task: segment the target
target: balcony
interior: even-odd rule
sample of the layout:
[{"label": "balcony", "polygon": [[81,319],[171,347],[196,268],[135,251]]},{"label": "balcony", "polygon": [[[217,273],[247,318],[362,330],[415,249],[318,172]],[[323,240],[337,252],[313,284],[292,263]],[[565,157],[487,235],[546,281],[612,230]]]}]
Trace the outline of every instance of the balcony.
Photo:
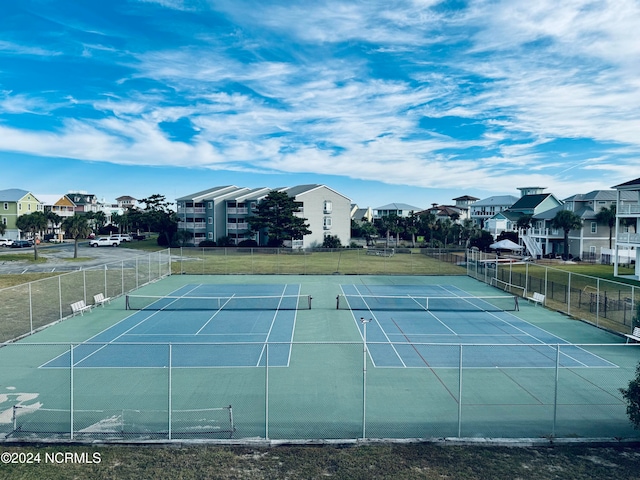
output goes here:
[{"label": "balcony", "polygon": [[617,235],[616,239],[616,243],[621,244],[640,244],[640,234],[638,233],[621,233]]},{"label": "balcony", "polygon": [[564,238],[564,232],[558,229],[554,229],[544,228],[545,229],[537,228],[532,228],[527,230],[526,234],[532,237],[541,238]]},{"label": "balcony", "polygon": [[247,222],[244,222],[240,223],[227,223],[227,229],[228,231],[235,230],[246,230],[250,227],[249,226]]},{"label": "balcony", "polygon": [[227,213],[230,214],[234,214],[245,215],[249,213],[248,208],[246,207],[231,207],[227,209]]},{"label": "balcony", "polygon": [[630,215],[640,215],[640,205],[636,204],[627,204],[625,205],[619,205],[617,208],[617,215],[618,217]]},{"label": "balcony", "polygon": [[197,230],[205,230],[207,225],[203,222],[179,222],[178,225],[178,229],[183,230],[190,230],[188,231]]}]

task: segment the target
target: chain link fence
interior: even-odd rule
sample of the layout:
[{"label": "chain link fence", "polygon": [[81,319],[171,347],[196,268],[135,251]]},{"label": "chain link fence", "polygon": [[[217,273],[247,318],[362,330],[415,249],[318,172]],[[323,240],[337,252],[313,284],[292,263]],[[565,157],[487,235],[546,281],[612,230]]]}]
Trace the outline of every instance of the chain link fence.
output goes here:
[{"label": "chain link fence", "polygon": [[163,250],[96,267],[92,267],[6,288],[0,290],[0,302],[2,317],[0,324],[0,343],[17,339],[30,334],[52,323],[73,315],[71,304],[82,301],[87,305],[93,305],[94,296],[101,293],[106,297],[114,298],[154,281],[169,275],[171,264],[169,250]]},{"label": "chain link fence", "polygon": [[[66,441],[235,440],[250,439],[287,440],[376,438],[380,439],[459,438],[638,438],[627,417],[619,388],[627,386],[634,373],[633,356],[637,357],[638,349],[627,345],[446,345],[410,343],[385,343],[385,348],[419,350],[428,361],[419,368],[375,368],[369,355],[378,347],[377,343],[310,343],[264,344],[261,364],[244,368],[215,365],[208,360],[230,358],[238,353],[229,344],[198,344],[201,355],[192,355],[194,344],[7,344],[0,352],[3,368],[3,383],[15,386],[0,401],[0,438],[9,441]],[[566,367],[578,349],[605,358],[630,360],[600,368]],[[270,365],[270,353],[280,348],[291,348],[291,364],[287,367]],[[135,357],[135,367],[121,363]]]},{"label": "chain link fence", "polygon": [[227,247],[215,248],[183,248],[171,248],[171,254],[174,260],[172,274],[222,275],[227,274],[290,274],[313,275],[349,274],[372,275],[466,275],[464,266],[465,250],[414,248],[380,248],[372,249],[352,248],[330,249],[250,248]]},{"label": "chain link fence", "polygon": [[640,300],[640,287],[633,285],[575,273],[545,265],[528,262],[502,262],[493,256],[481,252],[469,251],[468,256],[467,269],[468,275],[479,280],[525,298],[530,297],[536,292],[545,296],[544,306],[575,318],[581,319],[603,328],[622,333],[630,333],[634,327],[633,323]]}]

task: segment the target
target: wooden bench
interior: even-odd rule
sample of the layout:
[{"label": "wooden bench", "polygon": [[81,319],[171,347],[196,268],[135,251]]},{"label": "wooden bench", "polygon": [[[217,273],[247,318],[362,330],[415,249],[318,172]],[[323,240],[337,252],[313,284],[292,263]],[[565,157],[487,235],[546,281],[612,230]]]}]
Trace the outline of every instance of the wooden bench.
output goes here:
[{"label": "wooden bench", "polygon": [[624,334],[627,338],[626,343],[628,343],[630,339],[636,341],[636,342],[640,342],[640,327],[636,326],[635,328],[634,326],[632,333],[630,334]]},{"label": "wooden bench", "polygon": [[71,304],[71,307],[73,315],[80,313],[82,316],[84,313],[84,311],[89,311],[91,310],[91,306],[86,305],[84,299],[79,301]]},{"label": "wooden bench", "polygon": [[529,301],[533,301],[535,306],[535,304],[539,304],[544,305],[545,297],[546,296],[540,293],[536,292],[535,292],[532,297],[527,297],[528,302]]},{"label": "wooden bench", "polygon": [[100,305],[104,306],[105,303],[110,303],[110,297],[105,298],[104,294],[100,293],[95,295],[94,296],[94,305],[96,306]]}]

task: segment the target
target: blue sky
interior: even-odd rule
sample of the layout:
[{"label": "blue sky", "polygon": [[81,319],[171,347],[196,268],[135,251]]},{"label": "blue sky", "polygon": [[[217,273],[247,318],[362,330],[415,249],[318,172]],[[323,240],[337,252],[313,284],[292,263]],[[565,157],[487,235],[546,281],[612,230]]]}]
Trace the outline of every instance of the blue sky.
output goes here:
[{"label": "blue sky", "polygon": [[25,0],[3,3],[0,18],[0,189],[15,188],[50,194],[84,189],[110,201],[123,194],[141,198],[158,192],[171,199],[218,185],[278,187],[306,183],[325,183],[364,207],[399,202],[427,208],[431,203],[450,204],[456,196],[518,195],[517,187],[539,186],[561,198],[613,186],[640,176],[640,4],[635,0],[478,0],[474,1],[400,0],[324,1],[268,0]]}]

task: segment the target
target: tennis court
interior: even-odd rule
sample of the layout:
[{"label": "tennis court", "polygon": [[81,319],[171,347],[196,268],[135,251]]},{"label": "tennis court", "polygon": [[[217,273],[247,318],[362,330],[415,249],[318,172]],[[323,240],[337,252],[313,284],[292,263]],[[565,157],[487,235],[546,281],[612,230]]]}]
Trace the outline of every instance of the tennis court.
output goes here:
[{"label": "tennis court", "polygon": [[76,315],[0,349],[3,376],[0,388],[0,438],[33,440],[144,441],[151,440],[422,438],[465,437],[639,437],[628,421],[620,391],[634,375],[640,349],[619,336],[511,296],[502,291],[466,276],[222,275],[173,275],[151,283],[81,315]]},{"label": "tennis court", "polygon": [[[460,361],[459,355],[446,346],[462,344],[475,347],[466,349],[463,366],[479,368],[554,367],[556,359],[556,345],[563,345],[559,362],[560,367],[615,367],[616,365],[589,352],[582,348],[570,345],[567,341],[519,318],[515,314],[519,309],[519,298],[509,295],[474,296],[454,285],[413,286],[409,285],[379,286],[341,285],[343,294],[338,297],[338,308],[350,309],[364,339],[366,327],[368,349],[373,365],[379,367],[432,368],[457,366]],[[504,345],[498,355],[492,347],[496,345]]]},{"label": "tennis court", "polygon": [[[240,367],[265,366],[266,343],[279,344],[270,349],[269,366],[288,366],[297,312],[299,308],[311,308],[310,297],[299,295],[300,285],[215,285],[187,284],[164,296],[150,295],[126,295],[125,308],[133,313],[73,349],[73,368],[116,368],[131,367],[168,368],[166,344],[188,344],[188,348],[177,349],[171,359],[173,367]],[[67,352],[42,365],[46,368],[69,368],[72,352]],[[207,344],[224,344],[225,348],[213,352]],[[131,348],[131,344],[139,347],[137,355]]]}]

